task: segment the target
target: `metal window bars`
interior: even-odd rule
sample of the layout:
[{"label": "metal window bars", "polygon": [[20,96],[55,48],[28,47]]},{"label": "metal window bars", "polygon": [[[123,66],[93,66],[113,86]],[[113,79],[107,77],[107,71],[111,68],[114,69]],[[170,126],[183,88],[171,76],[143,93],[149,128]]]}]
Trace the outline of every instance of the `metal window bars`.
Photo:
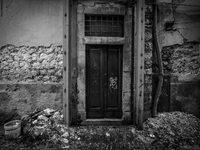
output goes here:
[{"label": "metal window bars", "polygon": [[87,14],[86,16],[85,14],[85,36],[92,36],[115,37],[123,37],[124,35],[124,16],[120,15],[91,15]]}]

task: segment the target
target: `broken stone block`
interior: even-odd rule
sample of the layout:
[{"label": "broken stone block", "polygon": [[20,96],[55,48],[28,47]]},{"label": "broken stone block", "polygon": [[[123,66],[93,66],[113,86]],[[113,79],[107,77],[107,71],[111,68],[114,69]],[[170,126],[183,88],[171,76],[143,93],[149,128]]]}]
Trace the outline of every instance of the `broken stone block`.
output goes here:
[{"label": "broken stone block", "polygon": [[38,118],[38,120],[42,120],[46,122],[49,120],[46,116],[42,115],[38,116],[37,120]]},{"label": "broken stone block", "polygon": [[61,122],[63,118],[61,116],[60,112],[55,112],[53,116],[52,115],[52,120],[55,121],[53,122],[57,124]]},{"label": "broken stone block", "polygon": [[55,110],[48,108],[42,111],[44,112],[46,116],[48,116],[52,115],[55,111]]}]

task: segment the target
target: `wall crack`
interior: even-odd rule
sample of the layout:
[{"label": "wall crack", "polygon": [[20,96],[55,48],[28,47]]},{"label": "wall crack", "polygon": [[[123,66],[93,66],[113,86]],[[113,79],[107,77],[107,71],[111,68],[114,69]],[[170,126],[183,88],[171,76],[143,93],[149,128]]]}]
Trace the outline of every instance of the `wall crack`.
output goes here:
[{"label": "wall crack", "polygon": [[9,1],[11,2],[5,7],[8,8],[12,5],[12,4],[14,0]]},{"label": "wall crack", "polygon": [[15,14],[10,17],[12,18],[17,15],[21,12],[21,9],[19,9]]},{"label": "wall crack", "polygon": [[176,31],[180,34],[183,39],[184,42],[187,42],[189,40],[187,39],[186,39],[182,33],[176,28]]}]

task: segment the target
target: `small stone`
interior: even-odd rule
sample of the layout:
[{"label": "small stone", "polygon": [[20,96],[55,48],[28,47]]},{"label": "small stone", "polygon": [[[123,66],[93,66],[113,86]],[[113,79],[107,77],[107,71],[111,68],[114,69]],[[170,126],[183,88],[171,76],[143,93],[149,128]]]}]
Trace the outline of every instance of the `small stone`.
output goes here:
[{"label": "small stone", "polygon": [[58,122],[62,120],[60,112],[55,112],[53,116],[52,117],[53,121],[57,124],[58,123],[60,123]]},{"label": "small stone", "polygon": [[55,74],[57,76],[62,76],[62,70],[58,70]]},{"label": "small stone", "polygon": [[44,69],[42,70],[40,70],[40,74],[45,75],[46,74],[46,70]]},{"label": "small stone", "polygon": [[33,65],[33,69],[40,69],[40,63],[36,62],[34,63],[33,63],[32,67]]},{"label": "small stone", "polygon": [[135,133],[135,129],[134,127],[131,131],[134,135]]},{"label": "small stone", "polygon": [[37,123],[39,121],[35,120],[32,122],[33,125]]},{"label": "small stone", "polygon": [[154,134],[150,134],[151,139],[152,138],[155,138],[155,135]]},{"label": "small stone", "polygon": [[69,149],[69,146],[64,146],[66,147],[61,147],[64,149]]},{"label": "small stone", "polygon": [[66,139],[69,135],[69,133],[67,132],[63,134],[62,137],[66,137]]},{"label": "small stone", "polygon": [[49,71],[48,69],[48,75],[52,75],[56,73],[55,72],[54,69],[50,69]]},{"label": "small stone", "polygon": [[63,61],[61,61],[57,64],[61,67],[63,67]]},{"label": "small stone", "polygon": [[38,60],[37,56],[38,55],[34,53],[33,55],[32,53],[32,60],[38,61],[36,60]]},{"label": "small stone", "polygon": [[55,140],[57,140],[57,136],[54,134],[52,138],[50,139],[54,141]]},{"label": "small stone", "polygon": [[110,136],[110,134],[108,133],[106,133],[106,136]]},{"label": "small stone", "polygon": [[50,63],[50,67],[53,68],[56,66],[56,60],[52,60]]},{"label": "small stone", "polygon": [[39,77],[38,75],[35,79],[37,80],[35,81],[41,81],[43,77],[41,74]]},{"label": "small stone", "polygon": [[48,54],[52,53],[54,51],[54,47],[52,46],[48,49],[47,49],[46,53],[47,51],[47,55]]},{"label": "small stone", "polygon": [[40,115],[40,117],[39,115],[37,119],[39,120],[43,120],[47,122],[49,120],[46,116],[42,115]]},{"label": "small stone", "polygon": [[43,110],[47,115],[51,115],[55,110],[48,108],[44,110]]},{"label": "small stone", "polygon": [[26,60],[30,59],[30,55],[28,54],[24,54],[23,57],[24,60]]},{"label": "small stone", "polygon": [[69,140],[64,138],[63,140],[62,138],[62,142],[66,144],[70,143],[69,142]]},{"label": "small stone", "polygon": [[62,51],[62,47],[56,47],[55,50],[56,53],[62,53],[63,49]]},{"label": "small stone", "polygon": [[44,76],[43,79],[44,82],[48,81],[50,78],[48,76]]},{"label": "small stone", "polygon": [[12,63],[13,61],[12,57],[11,59],[10,57],[7,61],[8,63]]},{"label": "small stone", "polygon": [[40,59],[43,60],[47,60],[48,56],[49,55],[43,53],[40,55]]},{"label": "small stone", "polygon": [[37,75],[37,71],[33,70],[32,69],[31,74],[32,76],[36,76]]},{"label": "small stone", "polygon": [[36,49],[37,48],[34,47],[30,48],[29,52],[28,50],[29,54],[33,54],[36,50]]},{"label": "small stone", "polygon": [[54,54],[49,54],[46,60],[49,62],[50,62],[55,59],[54,56]]},{"label": "small stone", "polygon": [[58,62],[59,61],[63,60],[63,55],[62,54],[58,54],[57,57]]},{"label": "small stone", "polygon": [[52,82],[56,82],[57,81],[57,77],[55,76],[51,76],[51,78]]},{"label": "small stone", "polygon": [[49,62],[48,64],[47,60],[43,60],[42,65],[44,68],[49,68]]},{"label": "small stone", "polygon": [[19,66],[22,67],[27,63],[24,62],[20,62]]}]

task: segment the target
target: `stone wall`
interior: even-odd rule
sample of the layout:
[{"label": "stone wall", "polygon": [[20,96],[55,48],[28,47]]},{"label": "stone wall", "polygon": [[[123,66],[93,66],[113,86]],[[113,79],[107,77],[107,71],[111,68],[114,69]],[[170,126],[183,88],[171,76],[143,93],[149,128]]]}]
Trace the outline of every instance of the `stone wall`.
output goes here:
[{"label": "stone wall", "polygon": [[[200,46],[200,36],[199,32],[200,22],[200,11],[199,7],[192,7],[200,4],[198,0],[188,1],[190,0],[173,0],[175,1],[167,0],[158,0],[158,2],[173,3],[180,3],[175,5],[165,4],[159,4],[158,15],[158,32],[159,42],[161,49],[162,54],[165,77],[168,76],[168,80],[164,84],[162,94],[160,100],[160,106],[163,107],[163,105],[169,105],[167,111],[173,111],[177,110],[186,112],[191,113],[200,118],[200,99],[199,101],[200,94],[199,89],[200,59]],[[162,103],[167,102],[168,103]]]},{"label": "stone wall", "polygon": [[37,47],[33,47],[23,46],[17,47],[13,45],[7,45],[0,48],[0,82],[24,83],[60,83],[62,80],[63,57],[62,52],[63,52],[62,47],[63,46],[56,46],[52,45],[48,47],[41,46]]},{"label": "stone wall", "polygon": [[37,108],[49,107],[54,108],[62,107],[62,84],[63,52],[62,48],[63,30],[63,0],[19,0],[7,0],[2,2],[0,21],[0,56],[0,117],[0,122],[14,113],[17,113],[21,115],[27,114]]},{"label": "stone wall", "polygon": [[163,59],[164,71],[167,74],[171,75],[171,81],[167,83],[169,84],[171,88],[170,93],[171,93],[170,98],[170,108],[169,108],[171,111],[176,110],[182,111],[194,114],[195,116],[200,117],[200,93],[199,95],[200,88],[199,84],[200,80],[199,73],[200,75],[200,43],[196,42],[188,42],[181,45],[177,45],[173,46],[165,47],[162,52]]},{"label": "stone wall", "polygon": [[[169,111],[175,111],[177,110],[186,112],[191,113],[199,117],[200,117],[200,103],[199,99],[200,95],[198,91],[199,91],[199,83],[200,79],[199,75],[200,71],[200,43],[199,45],[200,39],[199,33],[200,17],[199,8],[193,7],[189,7],[175,4],[173,8],[171,4],[159,4],[158,7],[158,40],[159,44],[160,44],[163,62],[164,72],[165,75],[161,94],[158,105],[158,112]],[[158,81],[158,77],[151,74],[153,73],[157,73],[157,65],[155,56],[152,54],[154,53],[152,33],[152,6],[148,5],[146,7],[145,42],[145,88],[144,111],[144,120],[150,116],[150,112],[152,99],[155,94]],[[197,0],[191,1],[186,0],[181,1],[161,0],[163,1],[158,0],[158,2],[173,3],[180,3],[185,4],[196,5],[199,3]]]},{"label": "stone wall", "polygon": [[[62,108],[62,82],[63,54],[62,46],[51,45],[47,47],[42,46],[36,47],[23,46],[17,47],[13,45],[5,45],[0,48],[0,116],[7,116],[8,119],[10,113],[14,112],[20,115],[25,115],[36,109],[47,108],[47,107],[56,109],[58,108]],[[6,118],[0,118],[0,122],[4,120]]]},{"label": "stone wall", "polygon": [[163,58],[163,62],[164,70],[165,74],[172,74],[178,76],[183,76],[191,74],[194,75],[198,75],[200,72],[200,44],[197,42],[187,42],[182,45],[178,46],[180,45],[171,46],[163,48],[162,53]]},{"label": "stone wall", "polygon": [[145,19],[145,57],[144,61],[145,71],[144,69],[145,77],[144,96],[144,120],[150,117],[150,113],[152,98],[152,67],[153,45],[153,40],[152,36],[153,28],[153,9],[152,5],[146,5],[146,7],[145,14],[146,12]]}]

